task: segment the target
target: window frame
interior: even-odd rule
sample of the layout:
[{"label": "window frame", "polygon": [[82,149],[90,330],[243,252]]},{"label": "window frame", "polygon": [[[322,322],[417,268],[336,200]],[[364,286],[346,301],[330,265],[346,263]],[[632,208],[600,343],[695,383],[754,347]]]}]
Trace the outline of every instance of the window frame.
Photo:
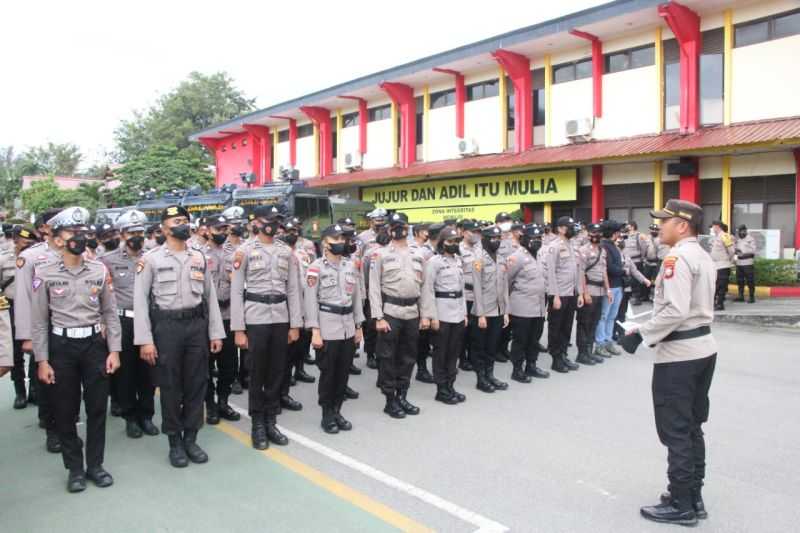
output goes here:
[{"label": "window frame", "polygon": [[451,89],[446,89],[429,94],[429,110],[438,109],[445,107],[456,105],[456,99],[455,88]]},{"label": "window frame", "polygon": [[[604,64],[604,74],[610,74],[654,66],[655,64],[655,43],[650,43],[621,50],[605,53],[603,58]],[[652,49],[653,51],[651,63],[643,64],[637,66],[633,66],[633,53],[648,49]],[[611,68],[611,58],[617,56],[622,56],[623,54],[626,58],[626,67],[624,68],[613,70]]]},{"label": "window frame", "polygon": [[[499,96],[499,79],[495,78],[496,79],[485,80],[468,85],[465,87],[466,99],[467,102],[490,98]],[[487,95],[487,88],[495,88],[494,90],[495,94],[491,94]],[[476,97],[476,89],[480,88],[480,95]],[[494,92],[490,90],[489,93]]]},{"label": "window frame", "polygon": [[383,120],[387,120],[391,118],[391,104],[386,104],[384,105],[376,106],[368,109],[368,122],[374,122]]},{"label": "window frame", "polygon": [[[783,35],[776,35],[776,20],[800,14],[800,8],[783,12],[778,13],[755,19],[742,22],[734,25],[733,46],[735,48],[744,47],[789,37],[796,35],[800,35],[800,27],[796,33],[790,33]],[[743,44],[738,43],[737,33],[739,29],[766,23],[766,38]]]}]

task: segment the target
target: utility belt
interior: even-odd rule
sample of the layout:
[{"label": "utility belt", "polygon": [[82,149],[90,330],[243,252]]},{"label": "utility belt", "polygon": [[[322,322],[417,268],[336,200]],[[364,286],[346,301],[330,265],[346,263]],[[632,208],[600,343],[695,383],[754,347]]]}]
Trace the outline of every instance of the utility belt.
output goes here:
[{"label": "utility belt", "polygon": [[604,287],[605,285],[606,284],[602,281],[596,281],[586,279],[587,286],[588,285],[599,287]]},{"label": "utility belt", "polygon": [[265,304],[278,304],[287,301],[287,296],[284,294],[257,294],[246,292],[244,296],[244,300],[250,301],[257,302]]},{"label": "utility belt", "polygon": [[661,260],[646,260],[645,263],[648,266],[653,267],[658,266],[661,262]]},{"label": "utility belt", "polygon": [[347,315],[353,313],[353,306],[341,306],[322,303],[318,303],[319,310],[324,312],[341,315]]},{"label": "utility belt", "polygon": [[218,300],[218,304],[220,308],[221,309],[228,308],[230,305],[230,299],[225,299],[227,300]]},{"label": "utility belt", "polygon": [[711,334],[711,327],[706,325],[707,326],[701,326],[690,330],[674,331],[665,337],[661,342],[684,340],[700,337]]},{"label": "utility belt", "polygon": [[469,283],[465,283],[465,288],[466,290],[473,291],[474,289],[474,285]]},{"label": "utility belt", "polygon": [[5,295],[0,295],[0,311],[10,309],[13,303],[13,300],[8,299]]},{"label": "utility belt", "polygon": [[737,256],[739,260],[752,259],[756,256],[752,253],[748,254],[740,254]]},{"label": "utility belt", "polygon": [[117,313],[119,317],[124,317],[133,319],[134,318],[135,318],[134,312],[133,310],[125,309],[117,309]]},{"label": "utility belt", "polygon": [[408,298],[402,298],[386,295],[388,294],[381,293],[381,296],[384,303],[388,303],[394,305],[408,307],[416,305],[418,301],[418,297]]},{"label": "utility belt", "polygon": [[463,297],[463,291],[435,291],[435,298],[444,298],[457,299]]},{"label": "utility belt", "polygon": [[51,330],[53,334],[61,337],[75,339],[85,339],[100,334],[101,328],[99,324],[97,324],[90,326],[66,328],[57,327],[53,326]]},{"label": "utility belt", "polygon": [[193,308],[178,310],[164,310],[157,308],[151,309],[151,320],[188,320],[196,318],[201,318],[205,317],[205,311],[204,306],[202,303]]}]

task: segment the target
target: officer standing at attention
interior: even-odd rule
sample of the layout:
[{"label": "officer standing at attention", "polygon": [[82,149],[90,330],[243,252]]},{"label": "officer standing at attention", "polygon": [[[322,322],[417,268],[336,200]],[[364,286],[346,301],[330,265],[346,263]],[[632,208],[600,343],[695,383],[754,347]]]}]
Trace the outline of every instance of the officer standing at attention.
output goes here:
[{"label": "officer standing at attention", "polygon": [[[427,367],[427,360],[431,353],[431,332],[427,329],[421,329],[419,333],[417,360],[417,370],[415,380],[425,383],[434,383],[434,379]],[[434,255],[434,251],[430,247],[428,243],[429,233],[429,224],[425,223],[413,224],[413,240],[409,245],[411,250],[422,258],[424,264]]]},{"label": "officer standing at attention", "polygon": [[378,384],[386,399],[384,412],[393,418],[403,418],[407,415],[417,415],[421,410],[407,400],[410,378],[417,356],[419,329],[419,301],[424,267],[422,258],[410,250],[407,240],[408,232],[408,219],[404,213],[394,213],[389,219],[389,234],[392,240],[389,245],[373,253],[370,264],[369,299],[378,334],[376,350],[379,366]]},{"label": "officer standing at attention", "polygon": [[[653,283],[654,283],[662,262],[664,258],[669,254],[670,247],[663,243],[659,236],[660,228],[658,224],[653,224],[649,226],[650,232],[650,238],[645,256],[644,275]],[[643,289],[646,296],[643,301],[650,301],[650,286],[645,289]]]},{"label": "officer standing at attention", "polygon": [[[221,213],[228,221],[230,225],[228,237],[223,247],[224,256],[229,265],[233,265],[233,256],[238,247],[243,244],[246,231],[246,220],[243,207],[238,206],[231,206]],[[236,348],[237,354],[234,363],[234,381],[231,387],[232,394],[238,395],[243,393],[243,389],[248,387],[248,382],[246,356],[246,350],[240,350]]]},{"label": "officer standing at attention", "polygon": [[652,318],[626,335],[626,341],[633,341],[632,350],[641,339],[648,345],[656,345],[656,356],[653,373],[652,388],[656,427],[660,440],[668,449],[669,492],[662,495],[661,504],[640,509],[642,516],[653,521],[692,525],[700,518],[707,518],[701,492],[705,475],[705,444],[702,424],[707,421],[709,412],[709,391],[715,368],[717,348],[710,326],[713,320],[712,304],[715,290],[715,264],[699,244],[696,237],[702,225],[702,208],[691,202],[673,199],[668,201],[664,209],[651,213],[653,218],[662,219],[660,235],[665,244],[672,246],[669,256],[664,259],[655,287],[655,298]]},{"label": "officer standing at attention", "polygon": [[309,266],[305,274],[304,293],[305,320],[312,333],[311,344],[317,351],[317,364],[320,370],[318,392],[322,415],[321,426],[326,433],[335,434],[341,430],[348,431],[352,429],[352,424],[340,414],[349,377],[349,369],[357,347],[362,339],[361,324],[364,318],[361,304],[359,274],[353,259],[344,257],[349,248],[343,235],[345,228],[337,223],[323,229],[321,245],[323,255]]},{"label": "officer standing at attention", "polygon": [[276,238],[281,228],[282,216],[274,206],[260,206],[255,209],[252,225],[255,240],[240,247],[234,255],[231,295],[231,328],[235,333],[235,342],[239,348],[248,350],[250,382],[248,408],[252,421],[251,439],[253,448],[261,450],[266,449],[270,441],[279,445],[288,445],[288,438],[277,429],[277,416],[281,410],[281,392],[290,344],[297,341],[303,322],[297,260],[293,256],[291,248]]},{"label": "officer standing at attention", "polygon": [[542,335],[546,310],[546,282],[544,269],[539,256],[542,240],[542,231],[536,226],[532,225],[524,228],[520,240],[520,247],[508,259],[509,312],[512,331],[511,360],[514,368],[510,378],[521,383],[531,383],[531,377],[548,378],[549,373],[540,369],[536,366],[539,350],[539,341]]},{"label": "officer standing at attention", "polygon": [[738,237],[735,244],[737,282],[738,286],[738,298],[733,301],[740,302],[744,302],[744,287],[746,282],[749,292],[749,296],[748,303],[755,303],[754,295],[755,291],[754,259],[756,251],[756,243],[754,238],[748,234],[747,226],[743,224],[738,228],[737,233]]},{"label": "officer standing at attention", "polygon": [[421,294],[422,310],[421,330],[430,329],[433,348],[433,377],[437,387],[436,400],[450,405],[462,402],[467,398],[453,388],[457,374],[457,361],[461,352],[467,318],[466,302],[463,295],[464,283],[463,267],[458,256],[460,239],[455,229],[450,228],[438,232],[438,254],[433,256],[425,265],[425,276]]},{"label": "officer standing at attention", "polygon": [[558,219],[556,227],[558,239],[551,244],[547,258],[549,307],[548,320],[548,349],[553,359],[552,368],[555,372],[565,373],[571,370],[577,370],[580,366],[568,359],[567,352],[576,310],[584,305],[583,296],[580,292],[583,286],[583,277],[578,259],[571,244],[571,240],[575,234],[575,223],[571,217],[563,216]]},{"label": "officer standing at attention", "polygon": [[577,360],[579,364],[591,365],[603,362],[603,358],[594,354],[594,342],[596,329],[601,317],[604,297],[612,298],[607,271],[607,264],[606,251],[600,244],[602,231],[600,225],[595,223],[588,227],[589,242],[581,247],[578,252],[581,268],[584,274],[584,285],[582,289],[584,297],[584,304],[577,312],[577,326],[576,343],[579,351]]},{"label": "officer standing at attention", "polygon": [[[60,261],[48,263],[36,269],[32,283],[31,330],[33,349],[38,365],[38,378],[45,384],[60,440],[64,466],[69,472],[67,488],[70,493],[85,490],[87,477],[99,487],[107,487],[113,484],[113,477],[103,468],[105,441],[106,415],[109,391],[109,376],[120,367],[121,331],[110,274],[101,262],[84,259],[89,212],[80,206],[65,209],[50,220],[55,247],[65,250]],[[85,406],[86,418],[86,460],[84,466],[83,445],[75,427],[83,395]]]},{"label": "officer standing at attention", "polygon": [[131,438],[139,438],[145,433],[152,436],[158,435],[159,431],[152,421],[154,414],[154,397],[155,389],[150,368],[140,356],[134,342],[134,291],[136,267],[143,255],[145,214],[137,209],[123,213],[117,220],[116,225],[122,237],[123,245],[103,255],[99,259],[108,269],[114,287],[117,312],[121,326],[122,348],[120,355],[121,368],[112,378],[112,385],[117,391],[121,415],[126,421],[126,435]]},{"label": "officer standing at attention", "polygon": [[356,236],[361,260],[361,273],[364,280],[363,285],[365,289],[361,296],[363,300],[363,311],[365,319],[364,332],[364,349],[367,359],[367,367],[372,368],[377,368],[377,361],[375,355],[377,336],[375,328],[375,321],[372,316],[370,308],[369,291],[369,277],[368,260],[375,248],[383,245],[376,242],[377,237],[384,229],[387,213],[385,209],[377,208],[366,215],[369,220],[369,228]]},{"label": "officer standing at attention", "polygon": [[735,244],[730,234],[729,235],[727,225],[719,221],[713,221],[711,228],[710,255],[714,262],[717,272],[714,311],[720,311],[724,310],[724,303],[735,253]]},{"label": "officer standing at attention", "polygon": [[[459,245],[459,251],[465,283],[464,288],[464,293],[467,309],[467,316],[469,319],[474,301],[473,267],[481,251],[482,245],[482,237],[480,225],[475,220],[467,219],[460,222],[462,240]],[[474,371],[470,354],[472,338],[471,329],[471,321],[468,320],[464,333],[463,345],[459,359],[459,370]]]},{"label": "officer standing at attention", "polygon": [[297,217],[292,217],[290,221],[294,227],[298,236],[296,247],[303,250],[311,257],[311,262],[317,258],[317,250],[313,241],[303,236],[303,223],[301,219]]},{"label": "officer standing at attention", "polygon": [[[638,226],[635,220],[627,223],[628,230],[623,249],[623,254],[631,260],[639,272],[643,271],[643,263],[648,246],[649,245],[645,236],[638,231]],[[640,305],[643,291],[646,291],[638,281],[632,280],[631,303],[635,306]]]},{"label": "officer standing at attention", "polygon": [[161,212],[162,227],[167,238],[165,245],[145,254],[137,264],[134,291],[134,344],[140,346],[140,357],[155,368],[155,381],[159,388],[162,413],[162,432],[169,436],[169,460],[173,467],[186,467],[189,460],[196,463],[206,463],[209,457],[196,442],[198,433],[203,424],[203,404],[207,386],[209,353],[220,353],[225,333],[213,280],[208,270],[207,260],[202,253],[186,246],[190,235],[188,210],[180,206],[170,205]]}]

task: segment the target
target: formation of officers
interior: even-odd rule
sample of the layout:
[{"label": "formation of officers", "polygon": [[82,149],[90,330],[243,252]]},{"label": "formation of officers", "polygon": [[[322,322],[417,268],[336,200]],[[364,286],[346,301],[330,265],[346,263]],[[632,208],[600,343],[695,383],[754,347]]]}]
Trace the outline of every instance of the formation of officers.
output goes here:
[{"label": "formation of officers", "polygon": [[[384,412],[393,419],[421,413],[408,397],[415,365],[417,381],[436,384],[435,400],[452,406],[467,400],[454,386],[458,370],[475,372],[477,389],[485,394],[508,389],[509,384],[496,377],[495,364],[512,361],[511,380],[525,384],[550,375],[537,365],[539,353],[550,353],[554,372],[567,373],[620,354],[618,320],[623,320],[629,303],[635,305],[650,298],[650,289],[671,249],[659,238],[659,225],[650,226],[650,235],[639,233],[636,224],[610,221],[585,226],[566,216],[547,226],[517,223],[506,213],[498,213],[493,224],[469,219],[411,226],[405,214],[377,209],[368,214],[370,228],[358,234],[352,219],[342,219],[324,229],[317,245],[303,236],[302,221],[286,216],[277,206],[259,206],[247,219],[239,206],[193,222],[185,208],[175,205],[163,209],[160,224],[148,226],[144,212],[128,210],[112,225],[89,226],[89,213],[80,206],[43,212],[34,225],[11,226],[0,257],[0,336],[13,337],[15,409],[35,402],[48,451],[62,454],[70,492],[82,491],[88,479],[103,488],[114,481],[104,467],[105,427],[108,398],[113,415],[124,417],[129,438],[167,434],[170,463],[176,467],[209,461],[197,438],[203,424],[241,418],[228,399],[247,388],[252,444],[256,450],[289,443],[276,424],[282,410],[302,410],[289,391],[297,382],[314,383],[303,365],[314,363],[319,369],[318,393],[322,430],[331,434],[353,429],[341,411],[345,400],[359,397],[348,385],[348,375],[362,373],[353,363],[362,340],[368,368],[377,369],[377,384],[385,398]],[[742,227],[736,242],[715,222],[711,255],[726,283],[733,259],[753,301],[753,240]],[[83,397],[87,429],[85,447],[75,428]],[[153,424],[156,387],[161,405],[162,427]],[[24,356],[31,353],[30,389],[26,397]],[[575,322],[577,356],[574,362],[568,355]],[[546,321],[548,346],[540,344]]]}]

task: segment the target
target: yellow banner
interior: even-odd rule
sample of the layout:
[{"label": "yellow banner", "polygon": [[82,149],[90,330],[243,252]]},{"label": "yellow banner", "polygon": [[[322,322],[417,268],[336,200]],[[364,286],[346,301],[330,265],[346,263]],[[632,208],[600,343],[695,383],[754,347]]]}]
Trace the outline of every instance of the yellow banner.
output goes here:
[{"label": "yellow banner", "polygon": [[530,172],[504,175],[442,180],[430,180],[422,182],[384,186],[366,187],[362,189],[362,200],[387,209],[404,210],[413,208],[497,204],[520,203],[534,203],[558,201],[574,201],[577,197],[577,178],[575,169]]},{"label": "yellow banner", "polygon": [[496,214],[502,212],[506,212],[512,214],[520,209],[520,204],[494,204],[490,205],[458,206],[431,208],[406,209],[401,211],[409,217],[409,222],[413,223],[430,222],[440,222],[446,219],[454,219],[458,220],[467,218],[494,221]]}]

